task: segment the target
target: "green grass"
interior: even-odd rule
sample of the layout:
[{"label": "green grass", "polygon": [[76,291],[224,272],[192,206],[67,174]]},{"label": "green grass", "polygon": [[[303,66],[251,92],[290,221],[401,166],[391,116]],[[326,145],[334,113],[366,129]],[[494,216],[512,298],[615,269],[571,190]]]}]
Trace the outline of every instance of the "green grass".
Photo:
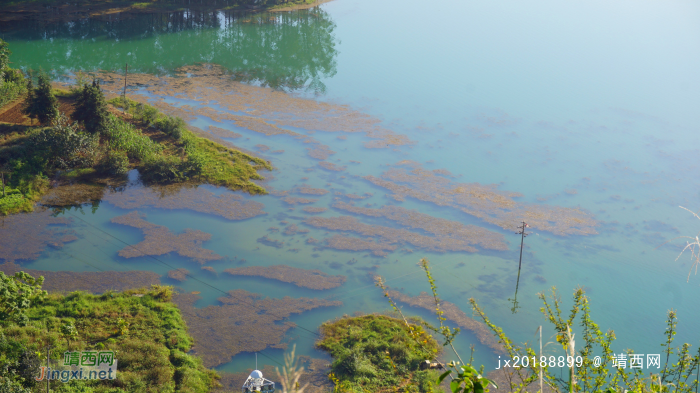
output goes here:
[{"label": "green grass", "polygon": [[358,317],[344,317],[335,321],[327,322],[321,326],[322,338],[316,343],[318,347],[329,352],[333,358],[332,371],[338,381],[340,391],[353,393],[368,392],[377,393],[394,392],[397,387],[406,389],[413,392],[441,392],[434,384],[439,375],[435,370],[419,370],[420,363],[434,358],[440,346],[433,338],[420,329],[421,321],[417,319],[410,321],[417,332],[413,337],[403,320],[397,319],[382,315],[367,315]]},{"label": "green grass", "polygon": [[0,188],[0,215],[6,215],[21,212],[29,212],[33,210],[33,200],[24,196],[20,191],[15,189],[5,188],[5,195],[3,198],[1,187]]},{"label": "green grass", "polygon": [[0,79],[0,109],[6,104],[14,100],[22,94],[26,93],[26,87],[22,84],[11,82],[4,82]]},{"label": "green grass", "polygon": [[186,146],[185,150],[190,158],[194,157],[202,163],[201,172],[198,176],[198,180],[218,186],[223,186],[233,190],[244,190],[252,194],[267,194],[266,190],[251,181],[251,179],[259,180],[264,179],[257,171],[261,169],[271,170],[272,166],[264,160],[221,145],[204,138],[198,137],[186,130],[183,134],[183,141]]},{"label": "green grass", "polygon": [[154,141],[132,125],[110,114],[110,125],[104,134],[108,139],[108,145],[110,149],[124,151],[130,159],[141,161],[145,160],[162,151],[164,146]]},{"label": "green grass", "polygon": [[[181,129],[181,139],[163,134],[160,143],[162,147],[162,158],[151,154],[140,160],[145,161],[150,159],[168,163],[173,166],[179,165],[185,167],[188,162],[195,163],[199,169],[196,173],[191,170],[186,174],[179,176],[179,180],[195,180],[199,182],[226,187],[233,190],[243,190],[253,194],[267,194],[266,190],[251,181],[265,179],[257,171],[263,169],[271,170],[274,168],[264,160],[241,152],[197,136],[186,129]],[[150,111],[157,111],[154,107],[131,100],[127,98],[129,108],[128,113],[145,128],[152,129],[159,127],[163,122],[164,115],[157,113],[149,118],[142,114]],[[118,108],[124,109],[124,102],[122,98],[113,98],[107,102]],[[119,119],[123,125],[122,128],[131,130],[128,135],[134,135],[134,127]],[[129,139],[115,134],[112,138],[121,141]],[[123,150],[123,146],[112,146],[113,149]],[[173,158],[184,161],[178,164]],[[129,145],[140,145],[137,143],[129,143]],[[137,109],[139,104],[142,109]]]},{"label": "green grass", "polygon": [[[172,288],[156,286],[150,290],[134,290],[121,293],[108,292],[100,296],[77,292],[66,295],[50,294],[46,300],[32,306],[27,313],[31,321],[25,326],[19,326],[11,322],[0,322],[0,365],[17,360],[23,351],[40,352],[47,341],[52,345],[51,360],[63,359],[63,353],[67,351],[100,350],[114,350],[118,361],[117,379],[110,381],[72,381],[68,383],[52,383],[52,388],[62,392],[93,392],[97,393],[146,392],[162,393],[177,392],[205,393],[211,390],[217,383],[218,376],[215,371],[206,369],[199,358],[187,354],[193,344],[179,310],[170,300]],[[71,324],[77,329],[78,335],[70,339],[60,333],[62,325]],[[35,392],[45,391],[45,384],[37,384],[31,389]],[[126,329],[120,330],[119,320]]]}]

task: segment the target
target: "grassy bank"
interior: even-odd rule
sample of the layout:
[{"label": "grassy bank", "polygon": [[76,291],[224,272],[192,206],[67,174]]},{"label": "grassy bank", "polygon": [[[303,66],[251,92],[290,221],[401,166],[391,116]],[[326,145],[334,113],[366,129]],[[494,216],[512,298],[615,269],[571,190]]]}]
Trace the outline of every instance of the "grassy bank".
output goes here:
[{"label": "grassy bank", "polygon": [[29,377],[40,375],[39,365],[46,365],[46,344],[51,345],[50,361],[62,364],[65,351],[113,350],[118,361],[117,379],[111,380],[78,380],[65,383],[51,381],[51,392],[113,393],[130,392],[207,392],[218,385],[216,372],[205,368],[199,358],[187,354],[193,344],[179,310],[171,301],[172,289],[168,287],[156,286],[149,290],[143,289],[118,293],[108,292],[100,296],[77,292],[66,295],[50,294],[43,299],[35,301],[25,312],[29,319],[25,326],[9,321],[0,321],[0,371],[0,386],[13,384],[16,388],[21,384],[26,390],[9,390],[20,392],[45,392],[46,382],[37,382]]},{"label": "grassy bank", "polygon": [[[318,347],[328,352],[333,358],[332,375],[338,391],[350,393],[373,392],[395,392],[397,388],[407,392],[443,392],[435,383],[440,373],[433,370],[421,370],[420,365],[423,361],[433,359],[440,346],[434,339],[420,328],[422,321],[414,318],[409,326],[402,320],[381,315],[366,315],[358,317],[347,317],[324,323],[321,327],[322,337],[317,343]],[[413,333],[408,327],[414,328]]]}]

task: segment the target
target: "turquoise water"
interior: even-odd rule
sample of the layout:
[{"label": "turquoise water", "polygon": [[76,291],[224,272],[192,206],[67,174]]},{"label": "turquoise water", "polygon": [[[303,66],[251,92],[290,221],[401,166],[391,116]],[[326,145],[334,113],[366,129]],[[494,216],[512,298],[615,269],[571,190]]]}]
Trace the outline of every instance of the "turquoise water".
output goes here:
[{"label": "turquoise water", "polygon": [[[310,331],[326,320],[345,314],[386,310],[387,303],[361,269],[332,269],[331,263],[359,259],[358,268],[381,263],[378,271],[390,285],[414,296],[430,288],[416,263],[421,256],[431,259],[442,299],[455,303],[471,316],[467,299],[472,296],[516,342],[536,342],[535,329],[543,323],[536,294],[556,285],[567,310],[574,287],[585,286],[591,299],[592,317],[604,330],[614,329],[618,338],[613,350],[632,348],[638,353],[659,353],[666,309],[676,309],[680,318],[677,341],[696,344],[700,319],[695,302],[700,294],[700,276],[692,275],[687,283],[689,254],[674,262],[683,242],[655,248],[675,236],[696,234],[700,221],[677,206],[700,210],[698,178],[700,83],[700,6],[692,2],[581,2],[564,4],[552,1],[483,3],[450,1],[436,5],[413,1],[336,0],[313,10],[261,17],[216,15],[141,16],[130,20],[27,27],[19,30],[2,27],[16,66],[53,70],[58,74],[78,70],[121,69],[126,61],[134,71],[167,74],[178,67],[201,62],[220,64],[243,82],[285,90],[294,96],[347,105],[382,120],[382,126],[409,136],[417,144],[392,150],[363,148],[366,136],[348,133],[344,142],[334,133],[317,132],[312,136],[338,153],[328,160],[348,167],[347,172],[303,171],[317,163],[305,154],[306,145],[286,137],[270,137],[233,125],[200,118],[192,123],[200,128],[212,124],[244,135],[233,142],[252,151],[257,143],[286,151],[282,155],[265,154],[278,169],[266,186],[288,191],[306,176],[311,187],[335,188],[312,206],[330,206],[334,191],[375,194],[358,205],[393,203],[385,190],[353,176],[380,175],[389,165],[408,158],[430,169],[446,168],[466,183],[498,184],[499,189],[524,194],[518,201],[586,209],[601,222],[598,235],[562,237],[536,230],[527,238],[518,296],[521,307],[516,315],[510,312],[517,273],[519,236],[500,228],[451,209],[409,199],[399,205],[435,216],[481,226],[505,235],[510,251],[467,253],[393,252],[385,259],[363,258],[364,252],[315,251],[298,235],[290,240],[298,253],[265,246],[255,241],[283,219],[299,225],[300,206],[293,212],[275,196],[254,197],[269,214],[239,222],[183,210],[141,209],[150,221],[178,233],[189,227],[213,234],[204,247],[224,256],[246,258],[249,266],[283,264],[349,276],[343,287],[320,292],[264,280],[194,275],[222,290],[241,288],[273,297],[329,297],[343,300],[343,307],[318,309],[289,318]],[[38,261],[24,263],[35,270],[95,270],[65,255],[70,252],[105,270],[149,269],[165,275],[170,268],[148,258],[124,260],[116,255],[123,247],[76,220],[75,228],[81,236],[61,252],[49,249]],[[143,238],[138,230],[109,223],[111,218],[130,212],[104,202],[96,212],[79,217],[133,245]],[[295,328],[287,336],[300,353],[321,356],[313,347],[313,335]],[[200,305],[214,304],[219,293],[192,280],[180,284],[185,290],[202,292]],[[171,265],[197,271],[196,264],[175,254],[158,258]],[[234,371],[250,366],[252,355],[242,353],[221,369]],[[497,357],[477,343],[476,361],[495,368]],[[456,342],[463,355],[476,338],[465,331]],[[313,238],[324,239],[324,231],[308,227]],[[281,361],[281,350],[266,350],[268,355]],[[331,209],[320,216],[331,217],[345,214]],[[236,266],[213,262],[217,271]],[[410,312],[429,318],[429,313],[411,308]],[[277,232],[272,238],[288,240]]]}]

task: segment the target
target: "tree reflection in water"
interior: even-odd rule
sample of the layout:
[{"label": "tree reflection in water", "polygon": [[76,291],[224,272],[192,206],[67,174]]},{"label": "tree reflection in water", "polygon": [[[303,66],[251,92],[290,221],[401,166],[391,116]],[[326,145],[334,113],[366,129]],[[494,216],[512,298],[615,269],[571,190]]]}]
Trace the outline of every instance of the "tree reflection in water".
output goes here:
[{"label": "tree reflection in water", "polygon": [[325,92],[324,79],[336,74],[336,40],[334,34],[335,25],[328,13],[318,8],[277,13],[259,13],[255,14],[227,11],[212,11],[206,12],[190,11],[144,14],[119,14],[97,18],[88,18],[65,22],[44,22],[37,20],[0,25],[0,29],[8,42],[23,41],[25,45],[17,48],[16,52],[28,51],[30,47],[34,53],[18,53],[18,66],[25,68],[41,68],[53,70],[57,76],[78,70],[122,70],[128,61],[130,71],[161,74],[166,74],[179,67],[197,63],[216,63],[230,71],[236,80],[281,90],[308,90],[319,94]]}]

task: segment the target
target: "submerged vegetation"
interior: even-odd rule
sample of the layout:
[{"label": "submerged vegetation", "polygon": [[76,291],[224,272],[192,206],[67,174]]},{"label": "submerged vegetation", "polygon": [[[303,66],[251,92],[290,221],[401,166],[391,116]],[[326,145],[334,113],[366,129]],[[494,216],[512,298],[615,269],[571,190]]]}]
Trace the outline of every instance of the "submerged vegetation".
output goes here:
[{"label": "submerged vegetation", "polygon": [[66,351],[113,350],[119,366],[116,380],[73,380],[69,382],[51,382],[51,392],[107,392],[207,392],[218,385],[216,372],[205,368],[200,359],[188,354],[193,344],[179,310],[171,301],[172,288],[155,285],[150,289],[131,290],[122,293],[106,292],[101,296],[78,292],[67,294],[47,294],[39,289],[43,279],[34,280],[31,276],[19,273],[9,277],[0,272],[4,301],[7,293],[22,294],[25,288],[33,288],[23,299],[28,301],[15,310],[16,318],[1,318],[0,323],[0,391],[25,393],[45,391],[45,383],[35,381],[34,377],[41,375],[39,366],[46,363],[46,344],[51,345],[50,361],[60,364]]},{"label": "submerged vegetation", "polygon": [[[257,170],[273,168],[266,161],[194,135],[180,118],[163,115],[149,105],[119,98],[107,102],[98,82],[84,83],[68,92],[52,90],[47,75],[40,72],[38,87],[34,87],[33,77],[30,72],[26,85],[27,94],[21,108],[23,114],[40,122],[35,127],[33,119],[28,126],[21,114],[15,125],[0,123],[0,169],[3,192],[0,196],[0,215],[32,210],[33,203],[49,189],[49,178],[58,180],[85,181],[120,182],[130,169],[137,169],[145,183],[160,184],[189,182],[197,184],[206,183],[256,194],[266,193],[265,189],[250,181],[263,179]],[[2,83],[12,91],[14,84],[23,82],[15,70],[10,70],[5,66],[7,56],[1,57],[3,74],[10,78]],[[109,108],[109,104],[130,109],[124,114]],[[9,53],[4,42],[0,40],[0,53]],[[55,96],[60,94],[61,104]],[[61,113],[59,107],[69,112]]]}]

